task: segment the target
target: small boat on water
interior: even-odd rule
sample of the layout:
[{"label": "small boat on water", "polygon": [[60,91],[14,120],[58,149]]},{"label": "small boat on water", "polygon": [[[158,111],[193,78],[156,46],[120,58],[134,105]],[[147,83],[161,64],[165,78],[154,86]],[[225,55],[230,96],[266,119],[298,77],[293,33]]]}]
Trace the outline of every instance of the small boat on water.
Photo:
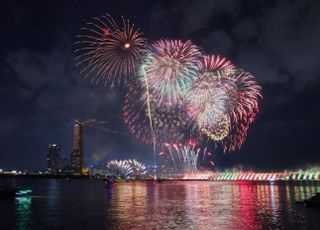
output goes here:
[{"label": "small boat on water", "polygon": [[301,204],[303,204],[308,207],[316,207],[320,208],[320,193],[315,194],[317,195],[311,197],[311,198],[304,200],[300,201],[296,201],[296,203]]},{"label": "small boat on water", "polygon": [[0,198],[11,198],[24,196],[29,195],[31,194],[32,190],[30,189],[20,187],[4,186],[0,186]]}]

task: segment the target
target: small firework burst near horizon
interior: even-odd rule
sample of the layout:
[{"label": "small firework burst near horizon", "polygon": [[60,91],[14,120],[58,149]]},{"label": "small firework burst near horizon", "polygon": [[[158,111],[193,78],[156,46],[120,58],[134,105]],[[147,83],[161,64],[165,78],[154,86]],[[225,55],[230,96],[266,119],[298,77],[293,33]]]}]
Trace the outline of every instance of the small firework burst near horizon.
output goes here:
[{"label": "small firework burst near horizon", "polygon": [[131,165],[128,161],[124,160],[112,160],[108,162],[106,168],[107,168],[107,172],[109,175],[120,176],[118,177],[122,176],[126,178],[131,174],[133,173],[133,171],[131,167]]},{"label": "small firework burst near horizon", "polygon": [[147,169],[146,165],[142,163],[135,159],[129,159],[128,161],[130,164],[134,173],[138,174],[143,175],[147,173]]},{"label": "small firework burst near horizon", "polygon": [[147,167],[142,163],[135,159],[129,159],[127,160],[112,160],[108,162],[107,161],[106,167],[108,175],[114,176],[127,178],[131,176],[134,176],[134,174],[139,175],[143,175],[147,173]]},{"label": "small firework burst near horizon", "polygon": [[173,143],[175,144],[165,143],[163,145],[163,151],[158,155],[163,156],[164,156],[170,161],[172,166],[175,171],[175,173],[181,174],[182,173],[189,173],[196,172],[198,169],[199,162],[198,162],[201,149],[201,148],[197,147],[197,145],[194,141],[190,141],[184,144],[180,143]]},{"label": "small firework burst near horizon", "polygon": [[105,85],[121,84],[126,85],[135,80],[138,68],[141,63],[141,60],[146,51],[147,42],[140,31],[134,25],[130,23],[128,19],[122,18],[120,27],[117,23],[109,14],[102,15],[104,16],[94,18],[81,28],[81,34],[77,36],[77,40],[75,43],[76,63],[81,69],[81,73],[94,84],[102,83]]}]

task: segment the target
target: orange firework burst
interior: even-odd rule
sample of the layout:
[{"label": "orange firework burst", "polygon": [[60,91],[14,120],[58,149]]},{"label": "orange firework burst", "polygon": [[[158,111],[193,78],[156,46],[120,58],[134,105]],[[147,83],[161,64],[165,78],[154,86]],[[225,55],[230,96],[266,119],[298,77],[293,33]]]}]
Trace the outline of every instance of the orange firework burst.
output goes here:
[{"label": "orange firework burst", "polygon": [[78,41],[75,43],[76,47],[75,52],[77,55],[76,60],[77,64],[82,68],[81,72],[85,77],[90,79],[92,83],[97,84],[102,82],[106,85],[111,84],[127,84],[136,76],[136,72],[142,57],[145,52],[146,41],[142,34],[128,20],[122,17],[122,22],[121,26],[118,26],[114,19],[109,15],[108,14],[95,18],[91,21],[86,23],[85,27],[81,28],[82,34],[77,36]]}]

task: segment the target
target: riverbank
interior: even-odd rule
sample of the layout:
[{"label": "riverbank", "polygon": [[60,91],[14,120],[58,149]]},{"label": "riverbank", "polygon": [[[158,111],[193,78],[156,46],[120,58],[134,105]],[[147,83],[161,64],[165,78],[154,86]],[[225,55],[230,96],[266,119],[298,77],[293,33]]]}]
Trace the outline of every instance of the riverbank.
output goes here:
[{"label": "riverbank", "polygon": [[48,179],[89,179],[90,177],[91,176],[81,175],[59,175],[41,174],[20,174],[16,175],[8,174],[0,174],[0,178],[31,178]]}]

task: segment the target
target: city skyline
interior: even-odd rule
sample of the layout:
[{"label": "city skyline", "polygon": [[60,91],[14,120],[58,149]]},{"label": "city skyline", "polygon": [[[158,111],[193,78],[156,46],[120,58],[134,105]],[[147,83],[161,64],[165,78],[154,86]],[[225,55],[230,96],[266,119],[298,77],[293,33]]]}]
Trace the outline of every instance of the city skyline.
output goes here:
[{"label": "city skyline", "polygon": [[[261,104],[261,111],[249,132],[243,148],[236,152],[225,154],[219,149],[215,149],[213,144],[209,142],[208,147],[213,154],[212,158],[219,169],[230,168],[241,165],[250,168],[266,170],[296,168],[319,163],[317,146],[319,123],[319,75],[317,39],[320,35],[320,22],[313,9],[319,9],[319,4],[315,2],[297,3],[284,13],[280,10],[287,8],[287,3],[250,3],[246,2],[206,3],[211,11],[200,16],[196,12],[200,3],[193,2],[189,4],[164,2],[153,3],[145,1],[141,3],[136,1],[112,3],[112,7],[100,0],[95,6],[82,1],[76,1],[65,3],[42,3],[36,1],[31,3],[5,3],[1,21],[12,19],[2,28],[6,45],[1,47],[0,72],[3,77],[1,88],[1,103],[3,111],[0,121],[1,127],[0,135],[3,152],[0,156],[0,167],[25,169],[26,168],[43,169],[49,143],[59,143],[64,150],[64,155],[69,156],[73,150],[72,143],[72,128],[74,119],[84,120],[93,119],[107,122],[100,127],[85,127],[84,134],[85,161],[88,165],[114,159],[137,158],[147,164],[153,164],[152,146],[144,144],[131,135],[122,118],[122,106],[125,92],[123,88],[98,86],[91,84],[80,75],[80,69],[75,66],[74,43],[81,27],[90,19],[108,12],[113,15],[123,15],[133,20],[141,29],[148,41],[153,41],[160,37],[189,38],[208,51],[225,56],[254,75],[261,86],[264,98]],[[141,12],[139,3],[149,7],[149,12]],[[175,17],[180,8],[182,13],[182,19]],[[188,15],[195,15],[195,20],[191,22]],[[293,24],[298,18],[302,24]],[[217,9],[220,13],[212,13],[212,9]],[[284,31],[282,25],[288,25]],[[307,33],[311,36],[299,36]]]}]

